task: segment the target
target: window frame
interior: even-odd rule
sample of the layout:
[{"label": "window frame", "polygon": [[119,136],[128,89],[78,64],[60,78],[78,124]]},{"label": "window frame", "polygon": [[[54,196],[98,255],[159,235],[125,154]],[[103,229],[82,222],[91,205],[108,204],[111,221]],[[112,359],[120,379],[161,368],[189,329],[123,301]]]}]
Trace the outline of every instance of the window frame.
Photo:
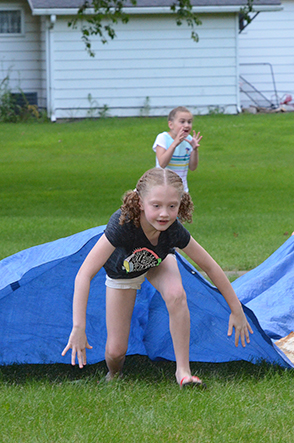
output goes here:
[{"label": "window frame", "polygon": [[19,6],[15,4],[11,6],[6,4],[4,5],[0,5],[0,13],[3,12],[10,12],[19,11],[20,13],[20,22],[21,32],[19,33],[1,33],[0,31],[0,38],[5,38],[14,37],[12,38],[19,37],[23,37],[25,34],[25,28],[24,11],[23,7]]}]

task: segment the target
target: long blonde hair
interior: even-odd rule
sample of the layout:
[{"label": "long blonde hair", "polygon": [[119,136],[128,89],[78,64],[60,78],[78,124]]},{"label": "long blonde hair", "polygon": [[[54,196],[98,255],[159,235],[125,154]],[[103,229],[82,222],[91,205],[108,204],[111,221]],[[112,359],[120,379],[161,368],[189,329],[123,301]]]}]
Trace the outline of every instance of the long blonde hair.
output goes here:
[{"label": "long blonde hair", "polygon": [[178,215],[179,220],[182,222],[186,221],[190,223],[192,222],[192,215],[194,207],[190,194],[184,191],[184,188],[182,180],[176,173],[168,169],[154,168],[145,172],[142,177],[138,181],[135,190],[129,191],[126,192],[123,197],[123,202],[121,209],[120,224],[123,225],[124,223],[132,221],[136,227],[140,227],[140,217],[141,213],[140,204],[140,197],[144,197],[150,190],[154,186],[166,185],[174,187],[179,193],[181,200]]}]

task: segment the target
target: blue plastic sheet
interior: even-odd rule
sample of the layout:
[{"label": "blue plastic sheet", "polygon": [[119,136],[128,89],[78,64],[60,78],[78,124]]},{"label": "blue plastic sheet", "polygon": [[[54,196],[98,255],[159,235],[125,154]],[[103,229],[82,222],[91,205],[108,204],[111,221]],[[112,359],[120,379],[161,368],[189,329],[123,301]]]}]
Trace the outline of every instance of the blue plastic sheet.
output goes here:
[{"label": "blue plastic sheet", "polygon": [[233,282],[233,286],[240,300],[249,308],[253,310],[265,332],[273,339],[276,340],[286,336],[294,330],[294,234],[278,249],[266,260],[262,264]]},{"label": "blue plastic sheet", "polygon": [[[37,364],[60,363],[70,363],[70,352],[63,358],[61,353],[67,342],[72,325],[72,299],[75,276],[85,257],[102,234],[105,226],[100,226],[59,240],[22,251],[0,262],[0,364],[26,363]],[[227,331],[230,310],[219,291],[204,278],[181,256],[176,255],[187,295],[191,318],[190,360],[202,362],[224,362],[234,360],[245,360],[254,363],[265,361],[285,367],[294,367],[287,358],[272,342],[270,338],[261,327],[264,318],[258,320],[252,310],[244,306],[245,312],[254,331],[250,345],[234,347],[234,336],[228,338]],[[175,360],[168,322],[168,314],[164,303],[160,295],[146,280],[138,293],[133,315],[129,342],[128,355],[134,354],[147,355],[153,360],[160,359]],[[104,360],[104,351],[106,339],[105,310],[105,272],[103,268],[92,281],[87,312],[87,334],[89,343],[93,346],[93,350],[87,350],[87,362],[91,364]],[[246,294],[246,282],[235,288],[238,293]],[[282,287],[275,295],[276,303],[284,296]],[[286,249],[276,258],[282,260]],[[285,281],[292,276],[285,272]],[[252,280],[248,277],[248,285]],[[279,324],[278,314],[276,320]]]}]

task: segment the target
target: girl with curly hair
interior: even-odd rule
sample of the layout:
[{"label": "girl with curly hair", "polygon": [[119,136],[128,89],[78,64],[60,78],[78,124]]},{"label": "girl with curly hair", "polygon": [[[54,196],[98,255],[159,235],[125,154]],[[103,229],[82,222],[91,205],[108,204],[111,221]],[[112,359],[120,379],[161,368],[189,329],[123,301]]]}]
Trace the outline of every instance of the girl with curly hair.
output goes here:
[{"label": "girl with curly hair", "polygon": [[107,337],[105,356],[108,372],[106,379],[110,380],[121,374],[127,350],[132,315],[137,292],[145,278],[158,290],[165,302],[169,315],[170,330],[176,359],[176,381],[181,386],[205,386],[198,377],[191,375],[189,360],[190,316],[186,297],[173,248],[181,248],[200,268],[204,270],[223,295],[231,310],[227,335],[231,335],[235,327],[235,343],[237,347],[240,337],[242,346],[249,342],[249,334],[252,330],[246,318],[241,305],[229,281],[219,266],[212,258],[193,238],[181,222],[192,221],[193,204],[190,195],[184,191],[182,179],[174,172],[167,169],[155,168],[146,172],[138,181],[136,189],[125,194],[121,208],[112,215],[103,234],[86,258],[76,277],[73,304],[73,326],[67,346],[63,350],[62,355],[72,348],[71,364],[75,365],[77,357],[80,369],[86,364],[86,349],[91,349],[86,336],[86,310],[91,280],[103,266],[106,271],[106,315]]}]

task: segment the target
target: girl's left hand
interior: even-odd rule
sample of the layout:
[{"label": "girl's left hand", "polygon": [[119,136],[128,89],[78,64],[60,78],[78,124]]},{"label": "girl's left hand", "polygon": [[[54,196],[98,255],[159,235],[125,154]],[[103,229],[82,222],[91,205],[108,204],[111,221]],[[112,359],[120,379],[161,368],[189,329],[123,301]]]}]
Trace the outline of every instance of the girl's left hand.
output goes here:
[{"label": "girl's left hand", "polygon": [[200,136],[200,132],[197,133],[197,135],[194,129],[193,131],[193,136],[191,140],[185,139],[185,140],[189,142],[189,143],[193,149],[194,150],[195,150],[200,146],[200,142],[203,136]]},{"label": "girl's left hand", "polygon": [[245,338],[248,345],[250,342],[249,331],[252,335],[253,332],[252,328],[248,322],[246,317],[242,308],[238,314],[234,313],[231,313],[229,320],[228,336],[231,336],[233,332],[233,328],[235,328],[235,346],[237,347],[239,342],[239,338],[241,338],[241,343],[244,348],[246,346],[245,342]]}]

